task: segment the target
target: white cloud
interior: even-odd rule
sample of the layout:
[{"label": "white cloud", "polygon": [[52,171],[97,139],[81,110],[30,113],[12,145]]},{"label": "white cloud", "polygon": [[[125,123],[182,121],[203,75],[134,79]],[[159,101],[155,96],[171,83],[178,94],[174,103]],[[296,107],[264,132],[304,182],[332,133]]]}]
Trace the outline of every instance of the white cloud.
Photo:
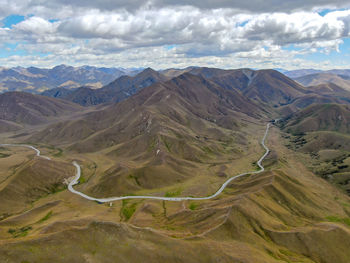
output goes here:
[{"label": "white cloud", "polygon": [[[29,59],[31,54],[42,53],[50,55],[29,61],[35,61],[45,64],[56,64],[60,61],[67,64],[110,64],[141,66],[140,62],[149,65],[178,65],[185,63],[199,64],[204,62],[225,65],[237,65],[244,60],[260,64],[265,60],[265,65],[275,65],[282,61],[292,63],[295,55],[322,51],[327,54],[334,50],[339,51],[339,45],[343,43],[342,39],[350,36],[350,10],[340,11],[333,11],[324,16],[312,11],[307,11],[264,13],[253,13],[259,1],[245,1],[245,3],[224,0],[217,2],[217,6],[226,8],[210,9],[212,1],[205,1],[200,4],[193,1],[191,5],[181,6],[172,1],[140,2],[136,9],[136,1],[102,1],[78,3],[78,1],[41,1],[23,1],[17,6],[10,2],[0,0],[0,7],[7,3],[11,12],[22,14],[28,8],[26,12],[33,12],[34,16],[30,16],[10,29],[0,28],[0,42],[5,43],[18,43],[17,49],[24,49],[28,54]],[[316,7],[316,2],[303,5],[304,1],[297,0],[294,5],[311,9]],[[287,51],[282,48],[291,44],[297,46],[299,51]],[[334,1],[334,6],[344,5],[345,1]],[[291,4],[290,0],[282,4],[281,10]],[[272,5],[276,0],[268,0],[265,5]],[[0,15],[6,13],[4,8],[0,8]],[[4,58],[0,63],[12,63]],[[59,17],[58,21],[52,22],[48,20]],[[327,1],[318,1],[321,6]],[[238,13],[239,9],[248,11]],[[233,64],[232,59],[238,60]]]},{"label": "white cloud", "polygon": [[[253,15],[235,15],[229,10],[223,9],[202,11],[195,8],[183,7],[178,9],[140,10],[134,14],[124,11],[117,13],[102,13],[98,11],[91,11],[87,14],[67,19],[60,22],[51,23],[39,17],[32,17],[14,26],[14,34],[38,35],[40,42],[60,41],[70,39],[75,40],[88,39],[91,47],[111,52],[126,49],[141,47],[169,45],[179,45],[178,50],[186,53],[190,52],[194,55],[206,54],[222,54],[236,52],[258,47],[263,44],[284,46],[289,44],[316,43],[332,43],[336,46],[340,43],[339,39],[349,36],[350,13],[346,11],[331,13],[323,17],[315,13],[298,12],[290,14],[280,13]],[[330,48],[330,44],[319,44],[318,47]],[[45,35],[45,39],[40,38]]]},{"label": "white cloud", "polygon": [[17,30],[22,32],[26,34],[33,34],[38,35],[47,34],[51,34],[55,33],[57,26],[58,23],[52,23],[40,17],[33,16],[13,26],[14,30]]}]

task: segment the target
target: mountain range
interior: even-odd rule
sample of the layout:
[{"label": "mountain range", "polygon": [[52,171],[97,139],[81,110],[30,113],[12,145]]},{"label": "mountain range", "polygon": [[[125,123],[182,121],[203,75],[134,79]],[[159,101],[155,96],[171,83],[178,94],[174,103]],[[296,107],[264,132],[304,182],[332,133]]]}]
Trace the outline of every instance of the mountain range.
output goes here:
[{"label": "mountain range", "polygon": [[[322,263],[347,263],[350,259],[348,248],[350,244],[350,136],[350,93],[342,82],[311,82],[305,85],[275,70],[225,69],[199,67],[158,71],[148,68],[130,76],[118,76],[98,89],[84,86],[73,88],[58,87],[45,91],[41,95],[22,92],[6,92],[0,95],[0,140],[5,143],[33,145],[52,160],[36,157],[28,148],[0,146],[0,261],[19,262],[102,262],[226,262],[268,263],[289,262]],[[177,202],[145,199],[128,199],[103,204],[85,199],[68,191],[66,183],[76,174],[72,161],[78,162],[82,170],[78,184],[73,187],[89,196],[103,198],[117,196],[150,195],[160,197],[204,197],[212,195],[232,176],[259,169],[257,162],[266,150],[260,144],[265,133],[269,153],[262,163],[265,171],[242,176],[228,183],[221,194],[209,200],[186,200]],[[306,77],[299,72],[293,78]],[[313,74],[334,74],[307,71]]]},{"label": "mountain range", "polygon": [[101,68],[89,66],[75,67],[63,65],[60,65],[50,69],[46,69],[33,67],[25,68],[21,67],[9,68],[0,67],[0,92],[13,91],[25,91],[35,93],[39,93],[45,90],[59,87],[72,88],[76,88],[82,86],[89,86],[95,88],[99,88],[109,83],[122,75],[133,75],[138,73],[139,69],[107,68],[101,67]]}]

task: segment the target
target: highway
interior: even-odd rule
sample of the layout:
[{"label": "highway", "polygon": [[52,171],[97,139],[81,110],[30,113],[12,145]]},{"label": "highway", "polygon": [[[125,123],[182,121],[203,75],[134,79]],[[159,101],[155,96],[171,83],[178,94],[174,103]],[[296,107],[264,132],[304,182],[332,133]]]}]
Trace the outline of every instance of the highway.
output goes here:
[{"label": "highway", "polygon": [[[219,189],[213,194],[209,196],[201,197],[171,197],[149,196],[124,196],[104,198],[95,198],[87,195],[74,189],[73,186],[79,183],[79,179],[81,175],[81,168],[79,164],[74,161],[73,164],[76,168],[76,173],[74,179],[69,183],[68,188],[69,191],[91,201],[96,201],[102,203],[115,201],[119,200],[130,199],[150,199],[170,201],[198,200],[208,200],[216,197],[221,194],[228,184],[232,181],[238,178],[248,175],[261,173],[265,170],[262,164],[262,162],[268,154],[270,150],[265,144],[266,138],[267,138],[270,126],[270,123],[268,123],[263,137],[261,141],[261,144],[265,150],[265,152],[257,162],[257,164],[260,170],[247,172],[231,177],[223,183]],[[37,156],[45,159],[50,160],[50,158],[45,156],[40,155],[40,150],[31,145],[11,144],[0,144],[0,146],[8,146],[25,147],[35,150]]]}]

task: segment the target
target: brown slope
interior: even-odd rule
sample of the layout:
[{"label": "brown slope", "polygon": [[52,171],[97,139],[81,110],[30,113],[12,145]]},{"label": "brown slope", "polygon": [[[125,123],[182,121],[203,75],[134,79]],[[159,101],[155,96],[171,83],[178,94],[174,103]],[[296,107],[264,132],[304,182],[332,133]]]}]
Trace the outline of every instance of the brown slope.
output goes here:
[{"label": "brown slope", "polygon": [[287,104],[291,102],[295,99],[304,95],[305,91],[304,87],[277,71],[273,70],[260,70],[255,72],[250,79],[250,83],[247,88],[243,93],[246,96],[252,99],[264,102],[276,106]]},{"label": "brown slope", "polygon": [[290,103],[295,99],[302,96],[307,92],[304,87],[277,71],[273,70],[260,70],[256,71],[249,69],[226,70],[205,68],[195,68],[192,72],[210,79],[219,85],[227,89],[231,89],[239,90],[245,97],[274,106],[284,105]]},{"label": "brown slope", "polygon": [[[156,116],[163,115],[167,118],[183,125],[187,121],[186,118],[199,118],[203,120],[213,122],[221,126],[225,126],[225,119],[239,114],[247,114],[257,118],[262,110],[257,106],[245,98],[236,91],[231,91],[224,89],[213,83],[199,76],[195,76],[187,73],[162,84],[156,84],[143,90],[137,94],[122,102],[111,106],[104,110],[92,113],[80,120],[67,122],[56,124],[53,130],[56,130],[58,134],[52,135],[45,132],[32,138],[49,140],[51,141],[58,137],[62,140],[68,142],[85,139],[90,136],[105,129],[120,127],[124,131],[126,126],[135,131],[131,134],[127,131],[127,136],[133,137],[135,132],[137,132],[137,124],[143,120],[139,115],[147,115],[147,111]],[[69,130],[74,130],[77,129],[81,130],[70,133]],[[106,146],[99,145],[100,149]],[[64,134],[60,134],[61,130]],[[134,121],[136,126],[133,126]]]},{"label": "brown slope", "polygon": [[78,111],[82,108],[79,105],[69,102],[62,100],[57,99],[49,98],[43,96],[20,92],[9,92],[0,95],[0,120],[9,121],[14,122],[20,124],[27,124],[32,125],[45,123],[52,118],[58,117],[69,114]]}]

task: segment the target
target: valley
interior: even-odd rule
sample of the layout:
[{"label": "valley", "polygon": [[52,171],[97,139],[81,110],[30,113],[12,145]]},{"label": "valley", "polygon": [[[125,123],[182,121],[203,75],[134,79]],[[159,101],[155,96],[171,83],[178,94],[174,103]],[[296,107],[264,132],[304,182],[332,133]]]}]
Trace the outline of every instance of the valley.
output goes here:
[{"label": "valley", "polygon": [[161,262],[265,262],[347,263],[350,259],[347,248],[350,244],[350,198],[348,194],[349,108],[347,91],[305,87],[277,71],[244,69],[228,70],[195,67],[177,71],[173,69],[164,73],[147,69],[133,76],[120,77],[103,88],[79,93],[75,100],[73,95],[59,98],[16,92],[0,94],[0,246],[0,261],[18,262],[85,262]]}]

